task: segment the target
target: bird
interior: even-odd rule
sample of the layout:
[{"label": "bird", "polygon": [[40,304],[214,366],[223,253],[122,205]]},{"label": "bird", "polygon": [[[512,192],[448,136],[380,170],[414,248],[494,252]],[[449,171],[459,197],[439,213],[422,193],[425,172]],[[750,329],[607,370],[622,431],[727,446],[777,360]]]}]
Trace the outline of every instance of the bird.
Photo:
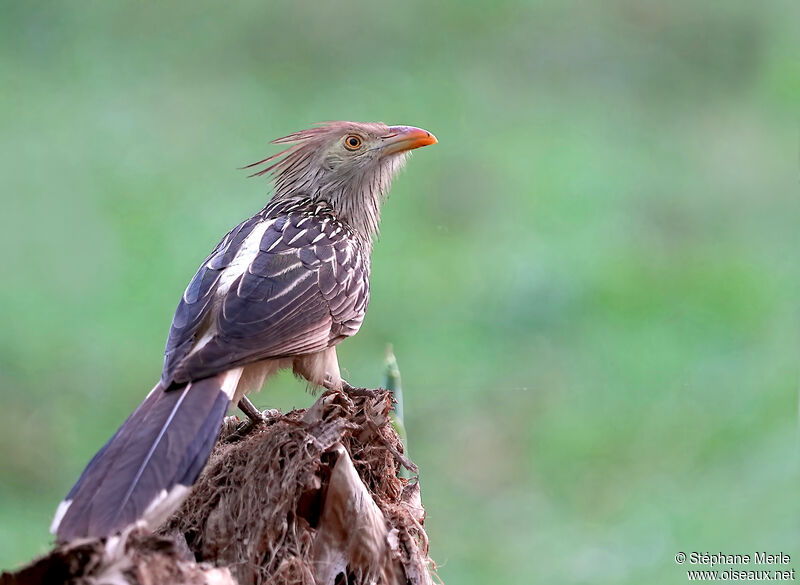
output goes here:
[{"label": "bird", "polygon": [[270,175],[274,191],[264,208],[229,231],[202,263],[182,295],[169,330],[161,376],[147,396],[92,459],[58,508],[50,529],[59,544],[80,538],[106,538],[135,525],[154,530],[180,506],[207,462],[229,405],[239,405],[252,419],[260,414],[245,397],[278,371],[289,368],[313,387],[342,390],[352,387],[342,379],[335,346],[360,329],[369,303],[371,254],[379,227],[380,213],[393,180],[412,150],[438,142],[430,132],[414,127],[340,121],[319,124],[272,141],[282,150],[247,167],[256,176]]}]

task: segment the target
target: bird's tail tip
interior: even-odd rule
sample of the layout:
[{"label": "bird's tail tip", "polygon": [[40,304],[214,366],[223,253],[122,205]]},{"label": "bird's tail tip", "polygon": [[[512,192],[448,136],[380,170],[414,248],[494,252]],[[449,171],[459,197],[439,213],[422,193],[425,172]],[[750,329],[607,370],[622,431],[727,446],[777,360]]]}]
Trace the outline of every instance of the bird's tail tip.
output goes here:
[{"label": "bird's tail tip", "polygon": [[149,529],[155,529],[181,504],[208,459],[230,400],[226,385],[226,374],[221,374],[166,391],[158,385],[89,463],[76,483],[58,507],[50,529],[58,543],[84,537],[106,537],[142,520]]}]

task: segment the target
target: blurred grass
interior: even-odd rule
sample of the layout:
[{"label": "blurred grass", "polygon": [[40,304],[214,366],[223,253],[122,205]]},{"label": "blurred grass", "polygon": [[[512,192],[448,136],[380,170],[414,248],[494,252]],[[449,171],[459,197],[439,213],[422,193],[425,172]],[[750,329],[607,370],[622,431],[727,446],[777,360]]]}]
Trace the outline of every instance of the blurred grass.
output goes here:
[{"label": "blurred grass", "polygon": [[[189,3],[11,2],[0,7],[0,174],[2,178],[0,322],[0,567],[16,566],[48,548],[50,515],[83,466],[154,383],[173,307],[196,266],[227,229],[262,206],[269,188],[235,169],[272,152],[268,140],[325,119],[380,120],[426,126],[441,143],[418,153],[394,186],[375,253],[371,309],[360,335],[341,346],[341,363],[355,384],[379,384],[384,344],[391,341],[403,366],[407,428],[421,476],[433,553],[445,582],[676,583],[686,578],[672,559],[677,550],[741,553],[764,549],[799,554],[796,453],[798,284],[798,98],[800,91],[799,5],[794,1],[725,3],[431,2],[415,0],[385,7],[377,3],[243,2],[231,7],[205,1]],[[255,397],[260,407],[306,406],[312,401],[288,375]]]}]

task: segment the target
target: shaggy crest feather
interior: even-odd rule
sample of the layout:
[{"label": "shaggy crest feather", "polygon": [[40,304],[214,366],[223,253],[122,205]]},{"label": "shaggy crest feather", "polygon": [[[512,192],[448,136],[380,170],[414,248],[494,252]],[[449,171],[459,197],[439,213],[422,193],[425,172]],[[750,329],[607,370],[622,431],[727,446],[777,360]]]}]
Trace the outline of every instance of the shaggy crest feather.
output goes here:
[{"label": "shaggy crest feather", "polygon": [[323,139],[335,132],[341,133],[350,130],[357,131],[366,126],[373,126],[377,130],[388,129],[388,126],[381,122],[370,124],[336,121],[316,123],[310,128],[294,132],[282,137],[272,140],[270,144],[282,145],[291,143],[291,146],[259,161],[246,165],[241,169],[250,169],[268,162],[273,163],[266,167],[249,175],[248,178],[270,174],[277,180],[280,174],[298,163],[298,159],[302,159],[302,152],[306,156],[310,155],[313,146],[319,146],[320,139]]},{"label": "shaggy crest feather", "polygon": [[[396,173],[404,166],[408,152],[397,152],[387,156],[382,149],[384,142],[397,135],[394,129],[383,123],[325,122],[274,140],[273,144],[290,145],[278,153],[242,168],[249,169],[266,164],[266,167],[253,173],[249,177],[269,175],[273,178],[275,189],[274,199],[309,197],[326,201],[338,212],[339,217],[353,227],[367,242],[378,232],[380,206]],[[342,146],[343,139],[352,134],[363,137],[365,147],[359,153],[348,153]]]}]

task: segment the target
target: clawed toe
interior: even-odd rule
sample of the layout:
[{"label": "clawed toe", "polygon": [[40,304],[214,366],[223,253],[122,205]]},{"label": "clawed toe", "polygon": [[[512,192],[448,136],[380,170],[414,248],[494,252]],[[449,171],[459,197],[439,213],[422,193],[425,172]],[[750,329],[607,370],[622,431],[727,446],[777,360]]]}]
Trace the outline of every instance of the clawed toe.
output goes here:
[{"label": "clawed toe", "polygon": [[344,380],[342,380],[342,391],[350,396],[354,396],[374,398],[381,391],[377,389],[371,389],[360,387],[355,387],[350,384]]}]

